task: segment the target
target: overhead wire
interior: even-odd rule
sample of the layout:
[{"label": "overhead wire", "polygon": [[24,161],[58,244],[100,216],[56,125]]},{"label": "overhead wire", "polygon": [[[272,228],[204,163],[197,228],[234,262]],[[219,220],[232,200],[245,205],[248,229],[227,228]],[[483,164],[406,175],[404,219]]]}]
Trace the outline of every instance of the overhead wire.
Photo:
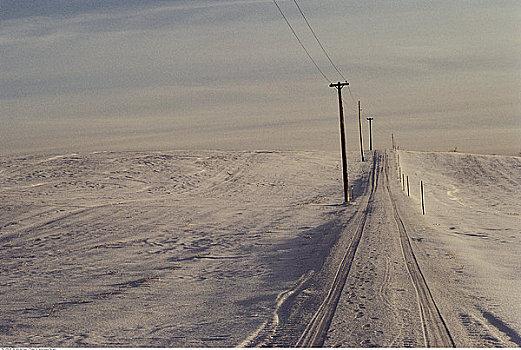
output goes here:
[{"label": "overhead wire", "polygon": [[[319,46],[331,65],[343,80],[347,82],[347,79],[338,67],[334,62],[330,56],[304,13],[297,0],[293,0],[299,12],[316,41]],[[317,63],[312,57],[310,53],[306,48],[280,7],[275,0],[273,0],[279,11],[299,43],[322,76],[330,83],[331,82],[320,68]],[[347,85],[349,95],[354,104],[350,105],[353,111],[357,114],[359,112],[357,103],[358,101],[355,97],[351,89],[351,85]],[[342,95],[342,102],[345,107],[349,105],[345,101]],[[378,134],[383,132],[378,128],[375,132]],[[385,120],[382,125],[386,125]]]},{"label": "overhead wire", "polygon": [[334,62],[333,61],[330,56],[325,49],[315,32],[300,6],[296,0],[293,0],[300,13],[304,20],[314,37],[320,47],[332,66],[336,71],[343,79],[344,81],[348,81],[345,77]]},{"label": "overhead wire", "polygon": [[[298,0],[293,0],[293,1],[319,46],[331,65],[340,76],[343,80],[347,82],[347,79],[334,62],[321,42],[306,16],[297,1]],[[330,83],[332,82],[325,74],[311,55],[287,18],[281,8],[275,0],[272,1],[276,6],[278,10],[293,34],[309,58],[316,68],[325,79]],[[354,103],[353,107],[353,111],[358,112],[358,108],[354,106],[358,103],[353,95],[353,94],[349,85],[347,85],[349,94]],[[343,97],[342,98],[343,106],[347,106]]]},{"label": "overhead wire", "polygon": [[309,58],[323,77],[330,83],[332,82],[325,74],[313,58],[297,34],[293,27],[276,1],[277,0],[273,0],[274,5],[275,4],[279,11],[281,15],[287,24],[293,34]]},{"label": "overhead wire", "polygon": [[[340,76],[343,80],[347,82],[347,79],[337,66],[333,61],[331,57],[318,37],[318,36],[303,11],[297,0],[293,0],[293,1],[306,24],[316,41],[319,46],[331,65]],[[349,94],[355,105],[357,102],[353,95],[351,90],[350,85],[347,85]],[[353,110],[357,111],[358,109],[353,106]],[[343,100],[344,105],[346,105],[345,101]]]},{"label": "overhead wire", "polygon": [[357,104],[357,101],[353,95],[352,91],[351,90],[350,85],[346,86],[348,87],[348,91],[351,98],[353,102],[354,103],[353,108],[353,110],[357,112],[358,111],[357,107],[354,106],[355,105]]},{"label": "overhead wire", "polygon": [[348,89],[350,96],[354,103],[355,103],[357,102],[355,98],[356,97],[354,97],[349,85],[348,84]]}]

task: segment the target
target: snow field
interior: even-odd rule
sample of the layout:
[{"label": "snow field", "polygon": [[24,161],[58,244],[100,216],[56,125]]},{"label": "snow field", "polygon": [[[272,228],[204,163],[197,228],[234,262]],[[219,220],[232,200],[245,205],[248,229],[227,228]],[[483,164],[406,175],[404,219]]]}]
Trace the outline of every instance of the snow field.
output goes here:
[{"label": "snow field", "polygon": [[[423,256],[426,270],[441,294],[440,300],[453,299],[455,304],[460,303],[461,310],[448,312],[460,317],[455,323],[463,324],[472,337],[479,334],[484,338],[489,337],[486,343],[472,346],[500,346],[497,338],[504,337],[511,346],[521,346],[521,318],[521,239],[521,186],[521,158],[512,156],[494,156],[465,154],[452,152],[442,153],[398,151],[394,157],[404,174],[409,176],[410,188],[410,197],[400,188],[397,168],[395,175],[397,192],[401,192],[400,198],[409,213],[424,229],[418,230],[416,247]],[[420,179],[425,183],[425,217],[421,216]],[[495,336],[483,336],[483,329],[488,327]]]},{"label": "snow field", "polygon": [[344,212],[356,210],[356,197],[370,166],[351,157],[350,168],[355,197],[353,206],[342,206],[341,172],[337,155],[320,152],[257,152],[182,151],[154,153],[112,152],[50,156],[0,157],[0,240],[2,247],[0,290],[3,300],[0,341],[7,346],[130,346],[135,347],[233,346],[243,343],[265,325],[275,323],[282,296],[318,270],[341,231],[344,224],[338,219]]},{"label": "snow field", "polygon": [[[273,344],[293,345],[306,321],[323,299],[357,224],[352,219],[366,200],[372,157],[362,164],[356,151],[349,154],[350,184],[354,186],[353,203],[343,206],[340,155],[323,152],[255,151],[174,151],[170,152],[103,152],[61,155],[0,157],[0,290],[2,301],[0,342],[7,346],[34,346],[223,347],[254,344],[273,334]],[[395,201],[423,275],[457,346],[472,347],[521,346],[520,314],[521,264],[520,205],[521,158],[515,157],[401,151],[389,153],[391,197],[384,191],[383,172],[371,203],[367,224],[325,342],[332,346],[367,346],[385,344],[397,346],[422,346],[422,330],[415,292],[406,268],[391,211]],[[401,190],[397,164],[410,181],[411,197]],[[422,217],[419,195],[419,180],[425,183],[426,215]]]}]

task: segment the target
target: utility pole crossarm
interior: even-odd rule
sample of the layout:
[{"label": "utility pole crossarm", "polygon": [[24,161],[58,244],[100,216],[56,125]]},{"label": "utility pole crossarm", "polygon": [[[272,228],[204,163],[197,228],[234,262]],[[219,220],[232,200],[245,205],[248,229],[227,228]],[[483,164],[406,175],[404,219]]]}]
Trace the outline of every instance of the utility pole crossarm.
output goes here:
[{"label": "utility pole crossarm", "polygon": [[328,86],[332,88],[333,88],[333,87],[341,89],[343,87],[349,85],[349,84],[347,81],[345,82],[332,83]]}]

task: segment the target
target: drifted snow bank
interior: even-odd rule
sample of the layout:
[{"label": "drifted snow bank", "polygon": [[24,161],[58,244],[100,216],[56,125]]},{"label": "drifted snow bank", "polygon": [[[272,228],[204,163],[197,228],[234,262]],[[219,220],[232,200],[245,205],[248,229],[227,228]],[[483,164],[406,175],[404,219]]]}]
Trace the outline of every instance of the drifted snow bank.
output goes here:
[{"label": "drifted snow bank", "polygon": [[248,152],[189,151],[152,153],[100,153],[0,158],[0,220],[2,316],[0,320],[0,342],[5,346],[97,347],[102,346],[161,347],[210,346],[220,347],[241,344],[264,325],[276,321],[276,311],[285,295],[320,268],[343,227],[345,214],[357,210],[356,200],[368,175],[371,162],[361,164],[357,154],[350,154],[350,173],[355,199],[352,206],[342,206],[341,170],[338,155],[320,152]]},{"label": "drifted snow bank", "polygon": [[[461,293],[453,293],[453,299],[462,298],[462,309],[466,302],[466,311],[460,311],[460,321],[470,330],[472,326],[472,309],[482,318],[480,322],[496,328],[515,344],[521,345],[521,248],[521,157],[476,155],[456,153],[440,153],[397,151],[396,158],[404,175],[409,176],[410,196],[403,201],[412,205],[410,215],[421,216],[420,181],[425,183],[425,215],[423,219],[429,230],[418,241],[417,248],[425,247],[426,261],[435,261],[436,255],[448,260],[455,269],[446,272],[445,286],[440,280],[440,293],[451,288],[450,283],[459,285]],[[406,189],[400,196],[407,196]],[[493,340],[489,345],[494,346]]]}]

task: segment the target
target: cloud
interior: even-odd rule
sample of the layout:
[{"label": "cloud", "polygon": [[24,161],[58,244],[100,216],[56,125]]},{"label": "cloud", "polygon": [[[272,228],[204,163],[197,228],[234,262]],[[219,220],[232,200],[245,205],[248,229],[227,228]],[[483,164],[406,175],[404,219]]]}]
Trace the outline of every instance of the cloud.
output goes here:
[{"label": "cloud", "polygon": [[[255,24],[263,22],[262,15],[255,6],[266,1],[229,1],[209,2],[201,1],[183,2],[137,10],[133,8],[118,12],[91,12],[78,14],[70,18],[34,17],[11,20],[6,23],[0,39],[0,46],[5,53],[2,60],[2,85],[0,96],[7,98],[29,96],[40,94],[70,93],[108,88],[197,85],[202,84],[255,78],[262,80],[277,74],[289,65],[270,73],[273,69],[265,69],[267,59],[278,52],[262,43],[255,45],[255,40],[241,32],[255,33]],[[246,5],[254,5],[253,11],[243,16]],[[216,9],[224,6],[232,7],[224,11]]]},{"label": "cloud", "polygon": [[[274,121],[337,117],[335,95],[304,54],[270,0],[100,1],[82,0],[6,1],[2,2],[2,29],[0,33],[0,109],[0,121],[19,119],[47,121],[57,117],[72,126],[81,118],[122,122],[126,118],[143,118],[184,122],[196,120],[238,127],[249,120],[272,125]],[[488,107],[493,106],[512,120],[520,103],[518,93],[520,85],[517,75],[521,64],[520,24],[516,19],[517,2],[459,2],[373,1],[329,0],[325,1],[301,1],[301,5],[329,53],[349,80],[356,99],[360,98],[366,106],[364,111],[380,118],[388,130],[403,126],[398,117],[418,116],[418,124],[428,127],[447,120],[438,118],[440,112],[458,116],[467,121],[472,119],[468,111],[471,105],[473,113],[490,118]],[[338,79],[291,1],[280,1],[281,6],[318,63],[332,79]],[[356,103],[349,99],[345,110],[351,113]],[[290,128],[281,122],[280,128]]]},{"label": "cloud", "polygon": [[213,7],[228,6],[266,2],[268,0],[147,0],[146,2],[141,0],[39,0],[3,0],[0,15],[1,20],[17,19],[31,17],[49,17],[53,18],[74,17],[78,17],[83,14],[104,13],[113,13],[128,14],[134,12],[139,12],[149,14],[160,12],[166,10],[180,10],[201,9]]}]

